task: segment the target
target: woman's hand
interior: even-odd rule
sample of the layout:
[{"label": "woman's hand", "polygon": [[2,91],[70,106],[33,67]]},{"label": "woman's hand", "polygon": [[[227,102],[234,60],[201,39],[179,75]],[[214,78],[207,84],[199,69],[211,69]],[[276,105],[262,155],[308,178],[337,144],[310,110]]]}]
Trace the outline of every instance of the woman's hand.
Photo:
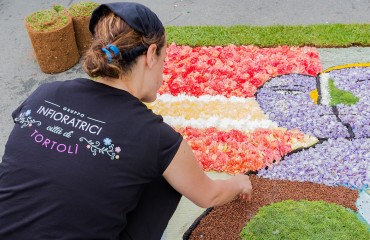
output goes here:
[{"label": "woman's hand", "polygon": [[238,179],[236,180],[239,181],[241,185],[241,191],[239,194],[239,198],[244,201],[251,201],[252,193],[252,185],[248,175],[240,174],[238,175],[237,175],[234,177]]}]

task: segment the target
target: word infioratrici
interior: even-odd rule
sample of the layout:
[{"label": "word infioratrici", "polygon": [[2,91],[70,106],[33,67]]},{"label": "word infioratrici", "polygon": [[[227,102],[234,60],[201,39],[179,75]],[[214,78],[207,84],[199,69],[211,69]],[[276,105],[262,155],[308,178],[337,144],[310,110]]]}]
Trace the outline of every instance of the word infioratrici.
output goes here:
[{"label": "word infioratrici", "polygon": [[58,112],[50,108],[44,107],[45,106],[40,106],[40,107],[37,111],[37,113],[44,116],[66,125],[68,125],[80,130],[88,132],[92,134],[99,135],[102,129],[103,128],[98,125],[90,123],[80,119],[73,117],[62,112]]}]

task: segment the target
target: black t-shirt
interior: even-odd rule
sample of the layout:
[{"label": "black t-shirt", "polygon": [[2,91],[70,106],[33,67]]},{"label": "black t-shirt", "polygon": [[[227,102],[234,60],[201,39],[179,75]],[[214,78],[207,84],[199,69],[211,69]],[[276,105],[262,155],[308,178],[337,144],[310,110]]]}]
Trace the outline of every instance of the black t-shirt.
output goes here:
[{"label": "black t-shirt", "polygon": [[126,224],[126,214],[135,207],[145,185],[155,179],[161,177],[176,153],[182,140],[182,136],[162,121],[162,117],[155,114],[136,98],[127,92],[86,79],[55,82],[42,85],[12,113],[15,124],[7,142],[2,162],[0,166],[0,239],[116,239]]}]

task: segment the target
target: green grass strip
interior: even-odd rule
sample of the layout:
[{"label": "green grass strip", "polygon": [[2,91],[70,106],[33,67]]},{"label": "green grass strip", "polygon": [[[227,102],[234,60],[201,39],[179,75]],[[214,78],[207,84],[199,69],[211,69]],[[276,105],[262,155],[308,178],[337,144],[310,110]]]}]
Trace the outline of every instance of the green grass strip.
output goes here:
[{"label": "green grass strip", "polygon": [[368,230],[367,225],[359,220],[354,213],[339,205],[322,201],[308,201],[304,200],[298,201],[288,200],[261,207],[259,211],[243,229],[240,235],[242,240],[331,240],[370,239],[370,233]]},{"label": "green grass strip", "polygon": [[334,81],[333,79],[329,79],[328,85],[329,89],[330,99],[331,99],[330,104],[331,106],[335,106],[339,104],[352,105],[356,104],[359,100],[360,99],[353,94],[351,92],[339,89],[335,86]]},{"label": "green grass strip", "polygon": [[370,46],[370,24],[319,24],[315,25],[301,25],[295,26],[285,25],[263,26],[250,26],[246,25],[224,26],[166,26],[167,43],[175,43],[178,45],[201,46],[225,46],[230,44],[241,45],[255,45],[261,47],[274,47],[283,45],[292,46],[336,47],[366,46]]}]

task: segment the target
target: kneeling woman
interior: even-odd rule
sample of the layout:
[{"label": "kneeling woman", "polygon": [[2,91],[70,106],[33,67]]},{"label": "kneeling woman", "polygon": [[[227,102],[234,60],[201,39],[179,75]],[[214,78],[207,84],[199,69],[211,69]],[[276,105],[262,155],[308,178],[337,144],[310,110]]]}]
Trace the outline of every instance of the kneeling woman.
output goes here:
[{"label": "kneeling woman", "polygon": [[163,25],[153,12],[141,4],[121,2],[101,5],[93,12],[89,26],[95,40],[84,57],[83,68],[94,80],[82,78],[43,84],[12,113],[15,125],[9,137],[0,168],[0,239],[38,239],[133,239],[137,240],[160,239],[183,194],[198,206],[205,208],[224,204],[238,196],[246,200],[250,199],[252,186],[247,175],[238,175],[226,180],[211,180],[202,170],[189,146],[182,136],[164,122],[161,116],[156,115],[141,102],[153,102],[162,83],[163,68],[166,55],[166,39]]}]

